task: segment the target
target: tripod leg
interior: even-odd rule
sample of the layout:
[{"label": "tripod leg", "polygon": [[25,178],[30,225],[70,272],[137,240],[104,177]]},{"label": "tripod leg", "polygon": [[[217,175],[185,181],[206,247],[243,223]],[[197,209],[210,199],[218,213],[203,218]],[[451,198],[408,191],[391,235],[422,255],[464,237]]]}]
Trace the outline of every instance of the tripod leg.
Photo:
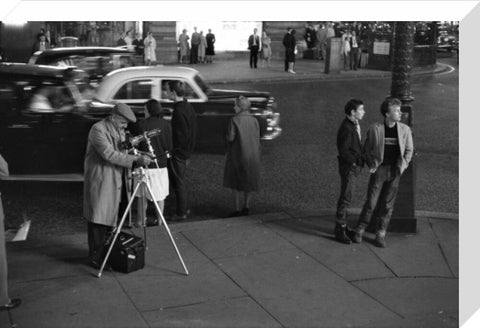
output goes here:
[{"label": "tripod leg", "polygon": [[121,229],[127,216],[140,186],[140,184],[138,184],[135,188],[134,192],[125,210],[121,220],[117,227],[114,229],[115,233],[115,234],[112,240],[111,240],[109,248],[107,253],[104,259],[101,267],[99,271],[97,276],[100,278],[107,262],[114,245],[116,240],[118,236],[121,231]]},{"label": "tripod leg", "polygon": [[183,267],[186,274],[187,275],[189,274],[188,270],[183,260],[171,233],[169,228],[161,211],[159,207],[157,202],[155,200],[154,195],[149,185],[145,184],[146,187],[151,197],[154,201],[153,203],[154,203],[157,213],[161,219],[169,236],[172,243],[174,247],[178,257]]}]

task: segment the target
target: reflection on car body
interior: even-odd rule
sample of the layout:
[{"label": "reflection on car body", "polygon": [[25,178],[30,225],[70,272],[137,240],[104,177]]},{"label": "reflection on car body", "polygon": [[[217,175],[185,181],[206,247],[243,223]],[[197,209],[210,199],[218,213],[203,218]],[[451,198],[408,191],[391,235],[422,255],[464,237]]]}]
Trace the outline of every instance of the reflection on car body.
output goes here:
[{"label": "reflection on car body", "polygon": [[[275,112],[277,106],[274,99],[268,92],[225,90],[212,89],[195,70],[186,68],[155,66],[126,68],[111,72],[104,78],[93,92],[86,80],[86,73],[78,69],[38,65],[3,63],[0,67],[0,152],[10,164],[13,178],[23,175],[36,175],[30,179],[44,179],[47,174],[57,179],[59,174],[82,173],[88,133],[94,123],[110,114],[115,102],[124,102],[131,106],[138,118],[142,118],[144,114],[144,103],[149,99],[153,98],[162,102],[166,117],[170,117],[173,106],[171,94],[171,84],[177,81],[183,81],[188,86],[186,96],[197,113],[197,151],[210,150],[214,147],[223,147],[228,122],[234,114],[233,104],[236,96],[243,95],[249,98],[252,104],[252,112],[259,121],[262,132],[262,139],[269,140],[276,138],[281,132],[279,125],[280,114]],[[76,177],[81,180],[81,174]]]}]

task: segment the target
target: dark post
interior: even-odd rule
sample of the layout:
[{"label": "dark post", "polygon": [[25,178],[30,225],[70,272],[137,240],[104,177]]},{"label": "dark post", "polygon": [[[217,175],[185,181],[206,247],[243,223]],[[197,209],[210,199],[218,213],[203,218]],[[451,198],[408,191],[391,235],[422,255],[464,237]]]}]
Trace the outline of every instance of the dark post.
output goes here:
[{"label": "dark post", "polygon": [[[414,22],[395,22],[394,33],[394,45],[391,92],[391,96],[399,98],[402,102],[402,108],[403,116],[402,121],[413,129],[413,110],[412,103],[414,99],[410,89],[410,76],[413,62],[414,40]],[[416,175],[414,157],[408,168],[402,175],[395,205],[391,221],[389,227],[389,231],[398,232],[416,232],[415,202],[416,184]]]}]

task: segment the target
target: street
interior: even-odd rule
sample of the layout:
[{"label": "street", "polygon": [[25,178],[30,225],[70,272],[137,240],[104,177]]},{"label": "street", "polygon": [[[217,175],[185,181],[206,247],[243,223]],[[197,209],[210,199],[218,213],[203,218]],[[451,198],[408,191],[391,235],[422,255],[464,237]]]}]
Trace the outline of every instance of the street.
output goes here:
[{"label": "street", "polygon": [[[339,190],[339,180],[337,169],[336,131],[344,116],[343,107],[349,98],[359,98],[365,102],[366,116],[361,124],[363,137],[371,123],[382,119],[379,109],[381,103],[390,91],[390,79],[371,79],[338,80],[311,82],[240,83],[216,86],[225,89],[255,90],[268,91],[276,98],[281,116],[282,135],[274,141],[263,144],[262,155],[261,191],[254,195],[251,210],[252,214],[303,210],[312,211],[334,208]],[[455,70],[448,74],[417,76],[412,79],[414,122],[413,128],[416,153],[415,162],[417,167],[416,210],[458,213],[459,204],[458,169],[459,150],[458,67],[455,57],[438,59],[443,63],[453,66]],[[16,226],[26,217],[33,220],[32,233],[61,234],[85,230],[85,224],[82,218],[82,183],[21,183],[3,182],[2,193],[8,225]],[[232,212],[233,207],[230,191],[222,187],[224,154],[196,154],[192,158],[187,175],[189,189],[189,201],[194,220],[222,218]],[[369,174],[364,170],[358,181],[352,206],[358,208],[363,204]],[[167,198],[166,215],[172,207]]]}]

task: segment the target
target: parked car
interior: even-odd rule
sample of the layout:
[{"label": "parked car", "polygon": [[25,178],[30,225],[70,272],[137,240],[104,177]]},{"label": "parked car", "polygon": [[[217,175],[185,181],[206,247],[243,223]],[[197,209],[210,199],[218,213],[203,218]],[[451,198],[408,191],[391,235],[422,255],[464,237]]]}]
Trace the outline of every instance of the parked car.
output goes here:
[{"label": "parked car", "polygon": [[156,99],[160,101],[164,110],[164,116],[168,118],[173,110],[173,101],[171,97],[171,85],[179,80],[186,84],[186,97],[193,106],[197,114],[197,145],[200,149],[217,148],[225,145],[225,138],[227,126],[230,119],[234,114],[234,101],[237,96],[242,95],[250,99],[251,103],[251,113],[259,120],[262,140],[272,140],[279,136],[282,130],[279,125],[280,114],[276,112],[276,100],[267,92],[212,89],[209,85],[196,70],[189,68],[158,65],[154,66],[133,67],[116,70],[106,76],[95,91],[94,100],[90,105],[89,112],[95,112],[110,111],[113,102],[121,102],[129,104],[138,117],[144,114],[143,104],[149,99]]},{"label": "parked car", "polygon": [[60,48],[54,48],[43,51],[37,51],[31,56],[28,62],[30,64],[61,66],[74,66],[87,72],[92,83],[97,83],[108,73],[113,70],[120,68],[134,66],[143,64],[143,58],[137,55],[134,50],[123,49],[115,47],[64,47]]},{"label": "parked car", "polygon": [[438,31],[437,42],[437,50],[444,50],[448,52],[450,52],[453,50],[457,49],[458,45],[458,41],[456,36],[451,33],[446,29],[442,29],[440,27]]},{"label": "parked car", "polygon": [[0,63],[0,152],[10,164],[10,171],[13,179],[22,178],[48,180],[81,180],[88,133],[94,123],[109,115],[115,102],[123,102],[129,104],[140,119],[144,114],[143,105],[150,98],[158,99],[163,104],[167,118],[171,113],[174,104],[169,95],[171,82],[182,81],[186,83],[188,91],[186,97],[196,110],[198,127],[197,140],[197,151],[210,150],[214,147],[224,147],[228,121],[234,114],[234,100],[239,94],[249,97],[252,103],[252,112],[260,123],[263,140],[270,140],[279,136],[281,132],[279,125],[280,114],[276,112],[276,104],[274,99],[268,92],[225,90],[212,89],[194,69],[186,68],[157,66],[125,68],[109,73],[100,83],[96,90],[92,93],[84,72],[75,68],[9,63]]}]

